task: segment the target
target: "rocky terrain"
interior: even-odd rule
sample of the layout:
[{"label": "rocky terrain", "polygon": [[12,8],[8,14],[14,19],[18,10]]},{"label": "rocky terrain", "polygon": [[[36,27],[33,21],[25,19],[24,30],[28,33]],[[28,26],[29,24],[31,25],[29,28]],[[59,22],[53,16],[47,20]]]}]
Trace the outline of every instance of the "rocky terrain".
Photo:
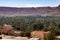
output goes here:
[{"label": "rocky terrain", "polygon": [[28,7],[24,8],[20,8],[10,7],[0,7],[0,16],[8,16],[6,17],[15,16],[35,16],[39,15],[44,16],[60,16],[60,5],[57,7],[30,7],[26,8]]}]

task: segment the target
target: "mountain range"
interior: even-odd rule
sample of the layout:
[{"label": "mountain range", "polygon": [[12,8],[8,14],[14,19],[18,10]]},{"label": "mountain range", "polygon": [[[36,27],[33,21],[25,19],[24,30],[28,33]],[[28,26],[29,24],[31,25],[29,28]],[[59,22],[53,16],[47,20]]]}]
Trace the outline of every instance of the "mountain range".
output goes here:
[{"label": "mountain range", "polygon": [[22,8],[12,7],[0,7],[0,16],[4,16],[8,17],[15,16],[39,16],[37,15],[41,16],[39,15],[44,16],[60,16],[60,5],[56,7],[26,7]]}]

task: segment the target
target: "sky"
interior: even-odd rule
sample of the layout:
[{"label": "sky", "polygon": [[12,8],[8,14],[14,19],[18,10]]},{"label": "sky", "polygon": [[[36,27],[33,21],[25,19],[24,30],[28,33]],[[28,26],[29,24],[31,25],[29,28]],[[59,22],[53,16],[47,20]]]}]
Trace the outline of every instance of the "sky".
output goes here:
[{"label": "sky", "polygon": [[60,0],[0,0],[0,6],[11,7],[40,7],[49,6],[54,7],[60,5]]}]

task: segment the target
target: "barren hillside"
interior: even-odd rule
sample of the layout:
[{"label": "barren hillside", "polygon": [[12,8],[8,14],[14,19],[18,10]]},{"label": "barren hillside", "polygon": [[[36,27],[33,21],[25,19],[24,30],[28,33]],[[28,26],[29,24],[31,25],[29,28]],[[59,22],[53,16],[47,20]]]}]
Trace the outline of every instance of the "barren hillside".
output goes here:
[{"label": "barren hillside", "polygon": [[31,7],[25,8],[21,8],[9,7],[0,7],[0,16],[35,16],[39,15],[46,16],[60,16],[60,6],[56,7]]}]

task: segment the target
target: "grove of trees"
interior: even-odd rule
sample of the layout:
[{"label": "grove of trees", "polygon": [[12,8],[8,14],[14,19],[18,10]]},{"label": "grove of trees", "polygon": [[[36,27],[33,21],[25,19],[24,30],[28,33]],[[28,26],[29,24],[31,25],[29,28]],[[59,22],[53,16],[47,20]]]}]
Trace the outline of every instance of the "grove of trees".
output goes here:
[{"label": "grove of trees", "polygon": [[60,35],[60,17],[49,16],[43,17],[45,16],[17,16],[15,17],[0,17],[0,26],[3,26],[5,24],[9,24],[13,26],[15,30],[19,30],[24,32],[25,34],[25,35],[30,33],[31,31],[38,30],[48,31],[52,31],[52,32],[56,34],[54,35]]}]

